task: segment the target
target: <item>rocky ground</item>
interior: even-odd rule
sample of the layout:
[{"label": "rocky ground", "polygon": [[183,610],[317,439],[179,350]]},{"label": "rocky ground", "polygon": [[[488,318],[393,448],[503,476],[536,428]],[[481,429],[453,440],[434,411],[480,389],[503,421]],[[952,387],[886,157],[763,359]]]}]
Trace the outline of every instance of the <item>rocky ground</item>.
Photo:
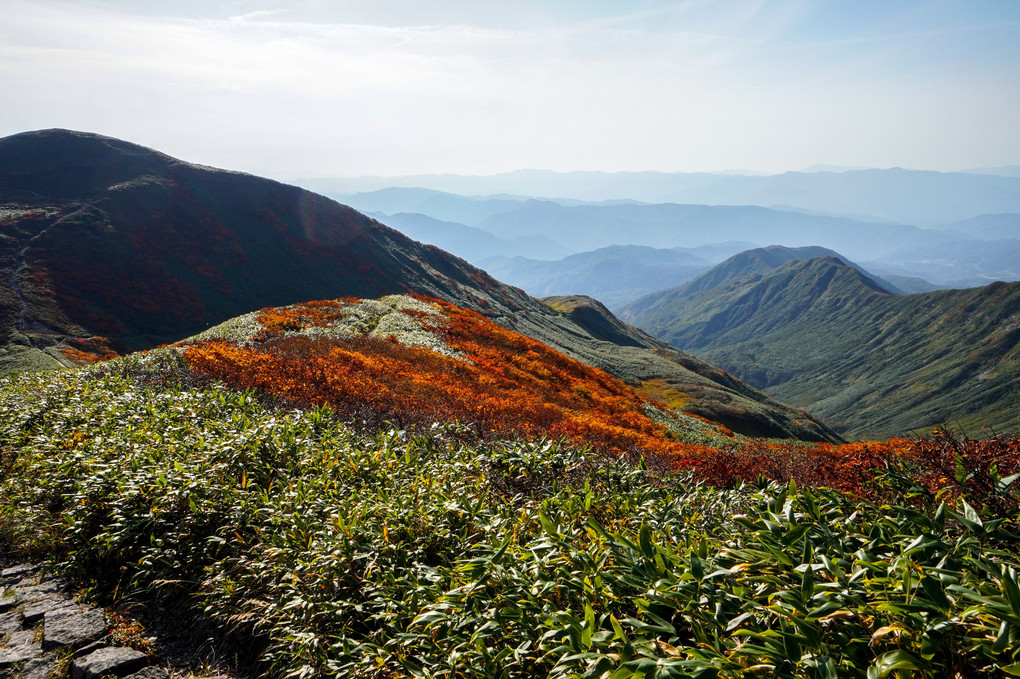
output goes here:
[{"label": "rocky ground", "polygon": [[103,677],[134,679],[164,679],[203,676],[207,679],[228,679],[226,674],[198,674],[177,668],[170,660],[152,649],[160,647],[150,639],[145,653],[118,642],[113,622],[103,609],[80,601],[71,593],[65,580],[40,563],[17,563],[8,554],[0,553],[0,679],[55,679],[69,677],[73,679],[99,679]]}]

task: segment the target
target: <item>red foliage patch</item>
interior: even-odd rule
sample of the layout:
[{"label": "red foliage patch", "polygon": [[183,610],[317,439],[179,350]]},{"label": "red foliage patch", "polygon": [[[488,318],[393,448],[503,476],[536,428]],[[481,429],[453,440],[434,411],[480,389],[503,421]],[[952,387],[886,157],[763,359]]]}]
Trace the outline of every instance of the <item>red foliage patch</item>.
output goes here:
[{"label": "red foliage patch", "polygon": [[119,355],[111,346],[111,342],[107,337],[93,336],[88,338],[77,338],[69,340],[66,346],[60,350],[63,355],[78,365],[82,365],[115,358]]},{"label": "red foliage patch", "polygon": [[709,449],[673,441],[665,428],[649,419],[642,410],[646,401],[626,385],[602,371],[580,363],[529,338],[503,328],[473,312],[432,300],[444,313],[436,317],[408,312],[430,329],[439,333],[449,346],[465,355],[467,360],[446,357],[426,349],[407,347],[395,342],[366,337],[347,341],[282,336],[282,331],[313,325],[327,325],[344,311],[337,302],[317,302],[289,309],[264,309],[258,319],[266,328],[256,346],[240,347],[223,340],[190,346],[183,355],[195,372],[218,379],[236,388],[255,388],[301,404],[329,404],[343,414],[415,425],[453,419],[472,424],[480,434],[561,437],[618,454],[641,454],[654,457],[658,465],[677,469]]},{"label": "red foliage patch", "polygon": [[496,325],[478,314],[434,299],[425,300],[441,309],[439,316],[405,310],[465,357],[466,361],[386,340],[362,337],[347,341],[283,335],[286,331],[311,326],[328,326],[343,316],[345,300],[313,302],[288,309],[264,309],[257,320],[265,327],[254,347],[241,347],[223,340],[190,346],[183,355],[195,372],[221,380],[235,388],[255,388],[299,404],[328,404],[343,414],[379,422],[387,420],[409,425],[455,420],[471,424],[481,436],[560,437],[616,454],[642,455],[658,470],[692,469],[696,477],[718,487],[765,478],[777,481],[827,487],[864,496],[873,494],[875,473],[891,468],[907,470],[920,488],[982,502],[997,498],[998,479],[1020,472],[1020,438],[997,437],[988,441],[958,440],[939,430],[931,439],[898,439],[837,445],[746,441],[726,450],[677,442],[664,427],[645,416],[644,407],[650,402],[611,375],[574,360],[534,340]]}]

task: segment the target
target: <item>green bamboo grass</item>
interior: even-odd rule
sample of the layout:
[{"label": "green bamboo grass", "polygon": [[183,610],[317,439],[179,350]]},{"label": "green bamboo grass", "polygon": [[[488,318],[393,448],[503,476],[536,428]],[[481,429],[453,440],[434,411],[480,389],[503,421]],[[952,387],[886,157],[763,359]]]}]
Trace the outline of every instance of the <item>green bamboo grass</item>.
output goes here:
[{"label": "green bamboo grass", "polygon": [[885,503],[866,502],[830,491],[765,483],[724,492],[679,477],[658,477],[625,462],[545,441],[478,442],[456,423],[413,434],[392,428],[366,432],[322,409],[287,412],[255,394],[193,384],[169,352],[83,370],[30,374],[0,382],[0,539],[59,560],[71,575],[117,595],[182,601],[211,626],[258,650],[260,672],[282,677],[862,677],[1020,676],[1020,587],[1015,516],[987,516],[965,503],[949,507],[930,497],[915,499],[902,469],[875,479]]}]

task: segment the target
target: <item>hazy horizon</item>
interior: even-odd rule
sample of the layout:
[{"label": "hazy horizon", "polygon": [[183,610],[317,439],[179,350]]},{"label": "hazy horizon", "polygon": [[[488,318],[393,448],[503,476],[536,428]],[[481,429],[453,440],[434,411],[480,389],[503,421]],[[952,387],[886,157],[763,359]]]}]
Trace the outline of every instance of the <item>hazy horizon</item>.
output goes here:
[{"label": "hazy horizon", "polygon": [[642,0],[630,3],[526,0],[512,5],[449,0],[424,4],[407,0],[331,3],[320,0],[230,0],[214,3],[185,0],[168,7],[140,0],[6,0],[0,35],[0,72],[8,105],[0,111],[0,136],[53,127],[92,131],[132,141],[190,161],[279,178],[498,174],[524,168],[571,171],[739,172],[773,174],[820,165],[953,171],[1020,164],[1020,3],[1007,1],[803,2],[796,0]]}]

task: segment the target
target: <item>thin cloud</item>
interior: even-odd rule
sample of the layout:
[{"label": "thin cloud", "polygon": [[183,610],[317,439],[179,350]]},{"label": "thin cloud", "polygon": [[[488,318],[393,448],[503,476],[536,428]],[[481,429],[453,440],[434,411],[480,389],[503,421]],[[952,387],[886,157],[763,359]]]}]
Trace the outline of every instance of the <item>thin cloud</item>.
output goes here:
[{"label": "thin cloud", "polygon": [[[121,136],[205,163],[270,174],[403,174],[423,172],[493,172],[518,168],[714,170],[738,167],[775,171],[819,163],[946,168],[1006,164],[1020,155],[1020,132],[1008,121],[1020,115],[1020,93],[1005,75],[1016,75],[1016,64],[972,71],[970,65],[932,66],[945,41],[968,30],[980,35],[979,23],[919,29],[911,40],[895,39],[899,20],[867,24],[813,41],[808,30],[816,2],[647,2],[618,15],[583,3],[557,5],[559,14],[547,12],[544,3],[525,4],[510,25],[499,25],[502,15],[478,5],[460,16],[452,4],[356,3],[345,5],[298,2],[285,10],[268,2],[228,4],[232,11],[215,17],[196,10],[179,17],[150,16],[92,4],[7,0],[0,36],[0,69],[11,106],[0,112],[0,134],[47,126],[75,127]],[[382,21],[378,8],[405,8]],[[998,35],[1015,36],[1016,25],[1000,28]]]}]

